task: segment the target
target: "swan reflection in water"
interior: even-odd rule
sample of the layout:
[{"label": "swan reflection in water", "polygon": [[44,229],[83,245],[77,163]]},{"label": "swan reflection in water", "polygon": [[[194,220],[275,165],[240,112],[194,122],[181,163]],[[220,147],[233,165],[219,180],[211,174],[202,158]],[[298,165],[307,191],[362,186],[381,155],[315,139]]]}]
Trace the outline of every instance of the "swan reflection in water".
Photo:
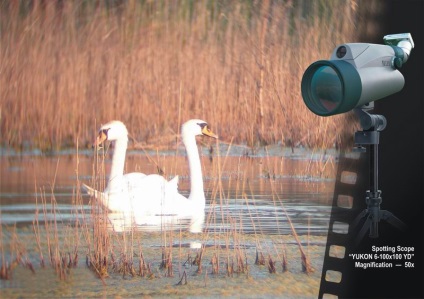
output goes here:
[{"label": "swan reflection in water", "polygon": [[205,216],[204,212],[192,217],[187,216],[169,215],[143,215],[145,216],[138,215],[135,219],[135,215],[127,215],[122,212],[110,212],[107,214],[108,222],[108,229],[115,232],[127,232],[132,230],[139,231],[157,232],[175,230],[187,230],[193,233],[201,233],[203,229],[205,221]]}]

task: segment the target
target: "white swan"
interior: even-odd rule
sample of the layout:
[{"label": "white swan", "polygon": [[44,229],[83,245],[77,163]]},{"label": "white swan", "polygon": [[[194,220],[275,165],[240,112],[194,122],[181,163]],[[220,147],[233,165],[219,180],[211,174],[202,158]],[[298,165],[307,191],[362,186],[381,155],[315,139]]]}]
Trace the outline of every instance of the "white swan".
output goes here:
[{"label": "white swan", "polygon": [[128,141],[127,131],[122,122],[112,121],[101,127],[97,139],[98,144],[106,140],[115,141],[115,148],[112,161],[111,171],[106,189],[102,193],[84,184],[82,185],[88,193],[101,201],[110,211],[116,212],[112,215],[122,215],[114,218],[118,224],[130,226],[134,223],[138,225],[149,225],[156,216],[162,217],[159,222],[168,221],[172,222],[177,218],[190,218],[190,231],[199,232],[204,221],[205,199],[200,159],[195,137],[197,135],[204,135],[216,138],[218,137],[209,129],[205,121],[193,118],[182,125],[182,139],[186,149],[189,164],[191,188],[189,198],[185,197],[178,192],[178,176],[168,182],[163,176],[137,173],[123,174],[126,150]]},{"label": "white swan", "polygon": [[170,212],[176,212],[179,217],[186,217],[190,219],[190,232],[201,232],[205,217],[205,199],[202,170],[200,158],[196,141],[196,136],[201,135],[217,138],[219,137],[209,129],[206,121],[198,119],[191,119],[183,124],[181,132],[183,143],[186,149],[189,167],[190,179],[190,193],[188,198],[178,193],[173,198],[169,205],[171,209]]},{"label": "white swan", "polygon": [[[115,142],[110,173],[107,185],[103,192],[94,189],[83,183],[83,188],[92,196],[100,200],[102,204],[112,211],[117,212],[125,211],[127,212],[132,210],[132,198],[135,192],[146,187],[146,183],[150,183],[154,182],[154,185],[163,184],[170,190],[177,191],[178,180],[177,176],[168,182],[162,176],[156,175],[152,175],[146,176],[144,173],[136,172],[124,174],[125,158],[128,145],[128,132],[126,126],[120,121],[115,120],[107,123],[99,128],[99,133],[94,144],[99,146],[106,140]],[[142,180],[148,177],[148,180]]]}]

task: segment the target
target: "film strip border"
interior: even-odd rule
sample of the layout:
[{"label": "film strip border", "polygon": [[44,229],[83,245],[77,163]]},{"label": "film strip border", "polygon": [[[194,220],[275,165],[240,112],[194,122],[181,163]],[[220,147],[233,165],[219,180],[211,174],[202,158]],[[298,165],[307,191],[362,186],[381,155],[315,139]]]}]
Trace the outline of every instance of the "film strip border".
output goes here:
[{"label": "film strip border", "polygon": [[335,186],[334,194],[327,238],[327,243],[325,253],[318,298],[344,298],[349,296],[349,290],[352,286],[350,267],[351,262],[347,256],[353,246],[356,235],[350,232],[351,230],[350,226],[354,221],[365,202],[365,191],[368,180],[368,160],[366,154],[357,152],[351,153],[341,153],[339,157],[339,162]]}]

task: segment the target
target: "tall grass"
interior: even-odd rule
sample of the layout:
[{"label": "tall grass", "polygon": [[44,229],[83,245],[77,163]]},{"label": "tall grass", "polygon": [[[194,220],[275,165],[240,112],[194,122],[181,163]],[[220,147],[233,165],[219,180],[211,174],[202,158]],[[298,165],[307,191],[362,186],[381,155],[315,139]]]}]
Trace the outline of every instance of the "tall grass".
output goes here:
[{"label": "tall grass", "polygon": [[376,31],[373,16],[365,17],[365,12],[372,14],[381,9],[379,1],[307,1],[220,1],[216,0],[200,1],[177,0],[171,1],[30,1],[16,0],[12,1],[0,1],[0,145],[24,149],[37,147],[43,150],[51,150],[89,143],[96,123],[103,123],[112,119],[120,119],[126,123],[134,137],[145,144],[173,143],[180,119],[200,118],[207,119],[222,139],[254,146],[277,143],[288,146],[328,147],[340,142],[345,128],[342,124],[346,116],[327,118],[318,117],[309,112],[302,101],[300,90],[301,78],[306,67],[315,60],[328,58],[336,44],[359,40],[359,34],[373,35]]},{"label": "tall grass", "polygon": [[[253,283],[257,288],[270,282],[262,279],[273,275],[277,281],[284,273],[289,276],[301,273],[307,274],[309,281],[320,280],[319,271],[314,271],[320,264],[309,255],[309,244],[305,243],[305,235],[297,236],[296,225],[291,223],[290,216],[284,212],[275,220],[275,235],[269,235],[265,230],[256,206],[255,192],[252,188],[251,179],[259,177],[270,191],[269,200],[276,210],[283,205],[284,200],[280,197],[275,178],[263,175],[263,169],[267,169],[267,173],[283,173],[277,157],[265,157],[262,162],[251,163],[253,158],[245,156],[236,157],[236,167],[230,164],[229,149],[225,156],[214,155],[212,161],[203,156],[205,175],[208,179],[209,209],[203,233],[193,234],[166,225],[161,232],[143,232],[134,227],[122,232],[111,230],[107,224],[108,213],[93,197],[89,203],[82,198],[78,155],[75,161],[76,180],[72,197],[72,213],[74,217],[70,222],[62,220],[59,205],[56,199],[56,175],[61,172],[58,159],[55,175],[47,188],[35,188],[35,201],[37,207],[29,235],[23,238],[24,230],[14,227],[8,232],[5,225],[0,227],[0,279],[18,279],[23,276],[13,275],[17,266],[28,268],[27,275],[37,274],[43,277],[44,259],[60,280],[73,289],[73,279],[78,267],[88,267],[104,285],[116,285],[118,278],[133,279],[152,294],[164,295],[168,292],[182,296],[214,293],[225,294],[228,290],[212,291],[223,279],[241,283],[243,288]],[[97,189],[104,190],[106,175],[107,152],[95,151],[93,159],[91,185]],[[248,214],[244,218],[230,208],[234,203],[247,207]],[[284,235],[280,232],[283,222],[290,222],[291,233]],[[233,169],[237,169],[237,177],[227,177],[228,188],[221,180]],[[156,158],[157,165],[177,165],[174,161],[163,162]],[[309,172],[314,173],[312,165]],[[175,155],[171,159],[180,159]],[[192,242],[197,244],[189,248]],[[257,167],[259,163],[265,167]]]}]

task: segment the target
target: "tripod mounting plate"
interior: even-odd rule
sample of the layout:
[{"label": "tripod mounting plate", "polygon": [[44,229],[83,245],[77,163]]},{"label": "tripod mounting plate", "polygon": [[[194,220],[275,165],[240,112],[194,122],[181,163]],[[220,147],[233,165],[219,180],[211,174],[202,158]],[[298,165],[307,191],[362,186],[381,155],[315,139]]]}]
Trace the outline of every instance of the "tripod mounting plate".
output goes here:
[{"label": "tripod mounting plate", "polygon": [[361,145],[378,144],[379,144],[379,131],[356,131],[354,136],[355,144]]}]

